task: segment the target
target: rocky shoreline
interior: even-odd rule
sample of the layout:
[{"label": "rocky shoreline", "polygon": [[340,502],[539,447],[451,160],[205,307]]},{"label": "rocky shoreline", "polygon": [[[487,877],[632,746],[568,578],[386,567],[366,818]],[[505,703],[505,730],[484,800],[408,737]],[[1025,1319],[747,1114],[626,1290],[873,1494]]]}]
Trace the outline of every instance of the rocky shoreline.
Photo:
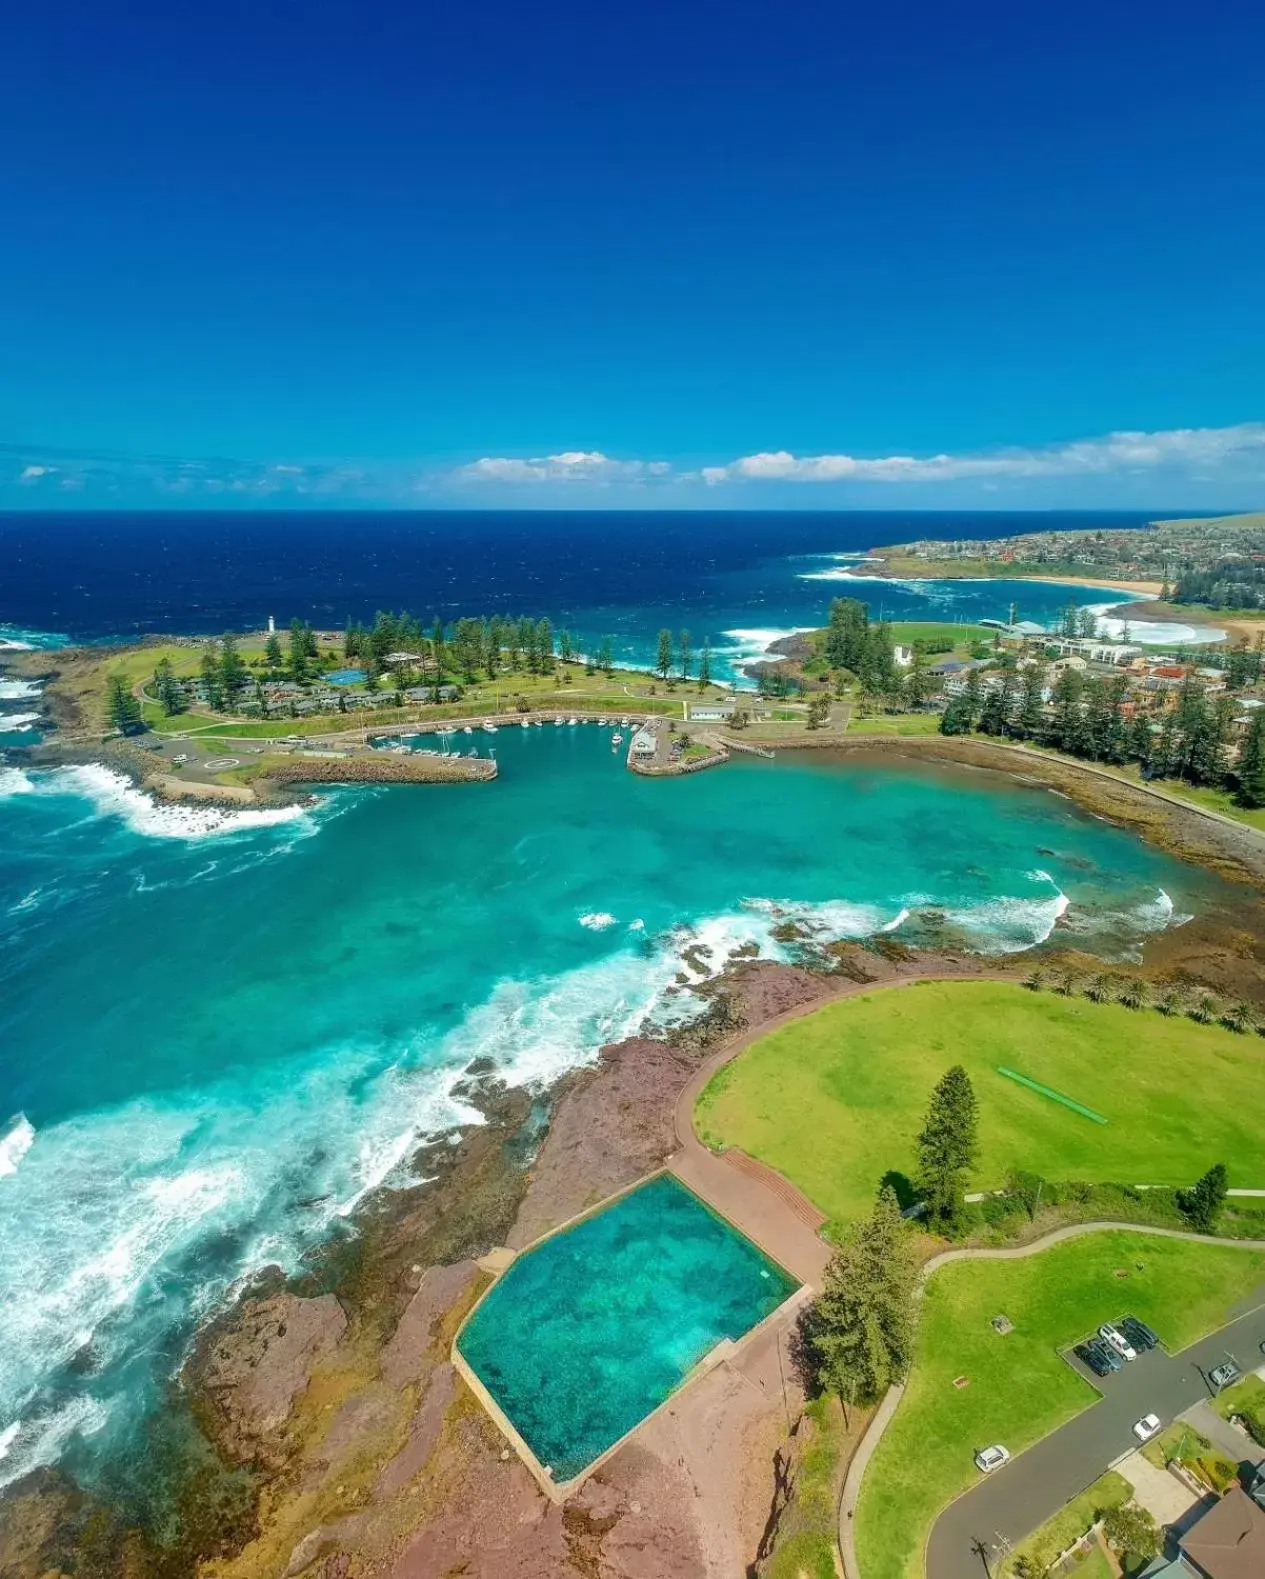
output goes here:
[{"label": "rocky shoreline", "polygon": [[[666,1410],[559,1508],[546,1499],[456,1377],[448,1358],[453,1332],[487,1281],[478,1260],[500,1244],[519,1248],[655,1168],[675,1150],[674,1106],[693,1073],[724,1043],[852,985],[940,971],[971,976],[996,965],[964,951],[916,951],[882,938],[815,951],[800,965],[736,959],[706,988],[710,1007],[701,1019],[666,1036],[635,1035],[540,1093],[505,1087],[484,1060],[471,1065],[459,1093],[484,1115],[484,1123],[422,1141],[410,1164],[415,1184],[375,1192],[294,1278],[263,1272],[199,1332],[170,1396],[144,1472],[163,1487],[167,1538],[128,1496],[93,1498],[55,1470],[40,1470],[0,1495],[0,1573],[7,1579],[39,1579],[50,1573],[180,1579],[212,1561],[217,1579],[445,1579],[458,1571],[470,1579],[702,1579],[746,1571],[758,1552],[772,1551],[802,1428],[802,1394],[790,1383],[790,1412],[723,1368],[701,1384],[690,1411]],[[1192,924],[1148,944],[1146,974],[1180,979],[1228,957],[1251,969],[1258,1002],[1265,999],[1258,940],[1265,932],[1257,903],[1236,946],[1224,917]],[[1062,957],[1057,933],[1040,952],[1049,962]]]},{"label": "rocky shoreline", "polygon": [[[883,939],[834,945],[798,966],[738,959],[710,984],[707,1015],[670,1036],[639,1036],[613,1045],[542,1093],[504,1087],[488,1064],[472,1064],[460,1094],[483,1112],[484,1123],[421,1141],[410,1165],[416,1183],[372,1194],[294,1279],[263,1272],[201,1329],[157,1422],[137,1485],[83,1491],[58,1470],[39,1470],[0,1495],[0,1576],[37,1579],[52,1573],[137,1579],[185,1579],[212,1562],[217,1579],[442,1579],[459,1572],[471,1579],[699,1579],[742,1572],[773,1545],[801,1432],[800,1395],[791,1385],[791,1414],[718,1371],[687,1420],[668,1409],[559,1508],[546,1500],[458,1380],[447,1358],[452,1334],[486,1282],[477,1261],[497,1245],[519,1248],[659,1165],[675,1149],[674,1104],[700,1063],[723,1042],[855,983],[942,970],[978,973],[990,963],[961,951],[937,954]],[[933,736],[832,742],[841,755],[932,762],[962,771],[999,771],[1050,787],[1185,860],[1238,883],[1243,903],[1149,940],[1143,973],[1265,1003],[1265,839],[1064,761],[979,740]],[[36,761],[104,761],[143,785],[149,754],[118,741],[113,749],[63,742],[25,755]],[[294,759],[295,778],[310,783],[325,759]],[[1063,943],[1057,930],[1040,956],[1057,959]],[[387,770],[417,760],[381,755]]]}]

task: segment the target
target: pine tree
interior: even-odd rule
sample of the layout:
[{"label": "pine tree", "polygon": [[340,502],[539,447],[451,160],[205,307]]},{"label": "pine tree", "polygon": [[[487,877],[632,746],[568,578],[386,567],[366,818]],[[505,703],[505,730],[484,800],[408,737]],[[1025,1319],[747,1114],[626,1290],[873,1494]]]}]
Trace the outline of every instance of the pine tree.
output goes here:
[{"label": "pine tree", "polygon": [[1227,1194],[1228,1175],[1224,1164],[1219,1163],[1210,1168],[1191,1188],[1177,1191],[1177,1205],[1197,1232],[1212,1233]]},{"label": "pine tree", "polygon": [[974,728],[980,714],[982,699],[981,683],[978,669],[973,665],[968,669],[963,696],[969,728]]},{"label": "pine tree", "polygon": [[688,630],[683,629],[678,632],[677,641],[677,647],[680,678],[683,683],[688,680],[692,659],[691,637]]},{"label": "pine tree", "polygon": [[1040,665],[1034,663],[1025,671],[1018,712],[1015,724],[1017,734],[1022,738],[1035,739],[1041,734],[1044,722],[1044,671]]},{"label": "pine tree", "polygon": [[698,687],[700,692],[704,691],[711,682],[711,658],[710,639],[705,636],[700,653],[698,672]]},{"label": "pine tree", "polygon": [[289,632],[289,643],[288,666],[292,679],[300,685],[305,684],[308,678],[308,655],[307,632],[301,621],[297,617],[292,620]]},{"label": "pine tree", "polygon": [[[265,663],[269,675],[275,675],[281,672],[284,666],[284,660],[279,639],[275,631],[269,633],[265,648]],[[355,651],[354,647],[348,656],[353,656]]]},{"label": "pine tree", "polygon": [[203,654],[200,666],[200,672],[207,703],[216,711],[222,710],[224,702],[219,662],[213,652],[208,649]]},{"label": "pine tree", "polygon": [[894,1192],[884,1187],[869,1219],[853,1225],[827,1268],[820,1292],[804,1318],[801,1330],[805,1351],[819,1387],[835,1393],[846,1403],[867,1404],[876,1401],[890,1385],[906,1377],[913,1355],[916,1266]]},{"label": "pine tree", "polygon": [[144,728],[142,710],[125,677],[119,674],[111,674],[107,680],[107,716],[110,727],[124,735],[138,732]]},{"label": "pine tree", "polygon": [[446,658],[444,628],[442,621],[437,617],[433,621],[430,640],[431,640],[432,658],[435,668],[437,688],[442,681],[445,670]]},{"label": "pine tree", "polygon": [[924,1128],[918,1138],[919,1158],[919,1184],[925,1203],[928,1223],[934,1227],[951,1227],[956,1222],[961,1208],[966,1176],[978,1153],[978,1103],[969,1077],[962,1066],[956,1064],[946,1073],[933,1092]]},{"label": "pine tree", "polygon": [[920,711],[925,705],[930,690],[926,672],[926,656],[921,644],[915,643],[912,650],[911,662],[903,686],[904,699],[909,708],[914,711]]},{"label": "pine tree", "polygon": [[1238,804],[1246,808],[1257,808],[1265,806],[1265,707],[1255,709],[1242,747],[1236,769],[1237,787],[1235,797]]},{"label": "pine tree", "polygon": [[185,710],[186,702],[183,688],[175,678],[170,660],[164,657],[156,667],[154,678],[154,687],[157,698],[166,716],[171,716]]},{"label": "pine tree", "polygon": [[220,686],[227,707],[231,709],[246,686],[249,678],[247,668],[238,651],[235,637],[226,634],[222,639],[219,662]]},{"label": "pine tree", "polygon": [[559,653],[561,660],[564,664],[572,662],[573,652],[571,635],[568,630],[564,629],[559,632]]},{"label": "pine tree", "polygon": [[964,697],[950,698],[942,713],[940,721],[940,733],[949,736],[969,733],[971,728],[971,719],[969,705]]},{"label": "pine tree", "polygon": [[661,679],[666,682],[672,665],[672,636],[670,630],[665,628],[659,631],[657,645],[657,655],[655,668]]}]

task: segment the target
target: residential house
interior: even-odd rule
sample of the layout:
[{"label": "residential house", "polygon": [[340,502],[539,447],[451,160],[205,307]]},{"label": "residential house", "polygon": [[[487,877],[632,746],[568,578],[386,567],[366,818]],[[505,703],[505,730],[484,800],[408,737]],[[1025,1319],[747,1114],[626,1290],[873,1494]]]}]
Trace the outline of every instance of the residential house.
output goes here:
[{"label": "residential house", "polygon": [[1265,1572],[1265,1510],[1236,1485],[1178,1539],[1180,1555],[1192,1574],[1201,1579],[1261,1579]]}]

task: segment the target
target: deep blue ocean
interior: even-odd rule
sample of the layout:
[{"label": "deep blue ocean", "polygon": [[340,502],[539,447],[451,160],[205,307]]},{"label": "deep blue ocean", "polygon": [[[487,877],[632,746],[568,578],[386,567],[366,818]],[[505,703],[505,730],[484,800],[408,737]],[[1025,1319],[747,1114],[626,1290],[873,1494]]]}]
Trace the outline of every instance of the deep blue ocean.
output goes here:
[{"label": "deep blue ocean", "polygon": [[607,637],[621,663],[649,662],[659,628],[689,629],[696,647],[710,636],[722,678],[780,634],[820,624],[832,595],[861,596],[877,616],[899,619],[1006,617],[1013,601],[1021,618],[1051,622],[1069,600],[1101,605],[1122,601],[1119,594],[1028,581],[883,582],[855,578],[850,558],[878,544],[922,537],[1004,536],[1015,531],[1141,525],[1141,514],[624,512],[362,513],[159,513],[0,515],[0,624],[91,640],[161,632],[216,633],[302,618],[323,629],[388,608],[447,619],[482,613],[546,615],[590,646]]},{"label": "deep blue ocean", "polygon": [[[420,1139],[476,1118],[452,1090],[473,1057],[491,1057],[509,1081],[541,1085],[642,1024],[698,1012],[687,983],[746,943],[773,957],[778,920],[794,915],[821,939],[890,933],[913,944],[945,935],[990,954],[1029,949],[1061,926],[1090,948],[1131,955],[1156,931],[1229,899],[1219,885],[1049,793],[985,775],[852,760],[737,761],[723,770],[669,783],[633,777],[597,726],[503,731],[478,743],[497,752],[502,776],[487,787],[338,789],[303,807],[240,813],[157,806],[101,767],[35,771],[13,752],[0,767],[0,1485],[54,1460],[86,1479],[142,1450],[144,1423],[195,1327],[236,1278],[271,1261],[289,1269],[371,1190],[406,1178]],[[816,623],[835,591],[861,592],[886,613],[1001,614],[1016,590],[1025,612],[1062,606],[1068,589],[985,583],[886,587],[838,580],[842,560],[885,535],[1011,528],[1012,521],[802,516],[10,517],[0,522],[0,635],[13,642],[258,625],[269,613],[334,625],[386,605],[420,612],[533,611],[592,635],[611,633],[636,657],[662,623],[722,637]],[[0,713],[18,717],[35,703],[25,682],[0,679]]]}]

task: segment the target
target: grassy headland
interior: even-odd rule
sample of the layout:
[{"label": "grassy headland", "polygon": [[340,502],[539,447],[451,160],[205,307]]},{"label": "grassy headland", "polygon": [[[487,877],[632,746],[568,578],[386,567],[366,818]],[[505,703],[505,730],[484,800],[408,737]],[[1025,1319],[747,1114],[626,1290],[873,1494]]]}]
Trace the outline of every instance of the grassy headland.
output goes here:
[{"label": "grassy headland", "polygon": [[[885,1175],[914,1173],[917,1140],[930,1092],[949,1067],[961,1063],[973,1080],[980,1107],[980,1167],[971,1188],[1000,1189],[1013,1169],[1057,1179],[1175,1185],[1191,1183],[1213,1160],[1225,1161],[1235,1187],[1265,1187],[1256,1113],[1265,1072],[1265,1040],[1178,1016],[1026,990],[1015,983],[982,981],[929,983],[849,997],[770,1034],[718,1071],[699,1098],[695,1122],[700,1137],[713,1146],[735,1145],[785,1174],[835,1222],[856,1219],[868,1210]],[[996,1073],[1002,1064],[1091,1107],[1109,1120],[1103,1127]]]},{"label": "grassy headland", "polygon": [[[937,1512],[978,1477],[971,1455],[980,1444],[1002,1441],[1016,1454],[1092,1404],[1098,1395],[1061,1359],[1059,1351],[1126,1309],[1152,1325],[1171,1352],[1180,1350],[1223,1321],[1237,1302],[1265,1279],[1265,1253],[1156,1237],[1140,1232],[1105,1232],[1077,1237],[1021,1261],[968,1261],[945,1266],[930,1277],[923,1304],[914,1365],[903,1399],[866,1472],[856,1516],[857,1553],[865,1579],[921,1579],[923,1547]],[[999,1311],[1009,1316],[1014,1328],[1002,1338],[989,1323]]]}]

